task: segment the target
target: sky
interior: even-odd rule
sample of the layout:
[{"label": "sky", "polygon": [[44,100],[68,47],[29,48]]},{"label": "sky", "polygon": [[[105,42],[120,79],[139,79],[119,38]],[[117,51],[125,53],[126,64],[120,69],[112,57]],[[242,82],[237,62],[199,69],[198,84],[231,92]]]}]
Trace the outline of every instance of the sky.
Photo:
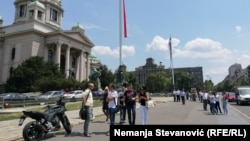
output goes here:
[{"label": "sky", "polygon": [[[235,63],[241,64],[243,69],[247,67],[250,63],[250,4],[250,0],[154,0],[125,0],[127,38],[125,38],[120,26],[121,21],[119,0],[62,0],[62,4],[64,11],[62,23],[62,30],[68,30],[78,23],[84,27],[86,36],[95,44],[92,51],[102,63],[114,72],[120,64],[119,49],[122,48],[122,64],[127,65],[127,71],[134,71],[136,67],[142,66],[146,64],[146,59],[150,57],[154,59],[154,63],[159,65],[161,61],[165,68],[170,68],[170,54],[168,44],[171,35],[172,41],[173,68],[194,67],[201,66],[203,69],[203,80],[212,80],[214,84],[221,82],[228,74],[228,68]],[[0,15],[4,21],[3,26],[12,24],[14,20],[14,0],[1,0],[0,5]]]}]

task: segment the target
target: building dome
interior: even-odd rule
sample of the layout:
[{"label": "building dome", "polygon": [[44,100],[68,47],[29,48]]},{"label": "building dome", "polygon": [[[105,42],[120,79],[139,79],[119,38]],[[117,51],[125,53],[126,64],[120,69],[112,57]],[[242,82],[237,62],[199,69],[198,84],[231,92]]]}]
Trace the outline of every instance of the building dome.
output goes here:
[{"label": "building dome", "polygon": [[91,60],[97,60],[96,54],[93,52],[92,51],[89,57]]},{"label": "building dome", "polygon": [[79,30],[84,30],[83,26],[78,23],[76,25],[72,26],[72,30],[76,30],[81,29]]},{"label": "building dome", "polygon": [[3,20],[2,16],[0,16],[0,20]]},{"label": "building dome", "polygon": [[58,3],[61,3],[61,0],[52,0]]},{"label": "building dome", "polygon": [[29,7],[39,7],[43,9],[45,9],[45,8],[44,4],[41,3],[37,0],[34,1],[29,3],[28,6]]}]

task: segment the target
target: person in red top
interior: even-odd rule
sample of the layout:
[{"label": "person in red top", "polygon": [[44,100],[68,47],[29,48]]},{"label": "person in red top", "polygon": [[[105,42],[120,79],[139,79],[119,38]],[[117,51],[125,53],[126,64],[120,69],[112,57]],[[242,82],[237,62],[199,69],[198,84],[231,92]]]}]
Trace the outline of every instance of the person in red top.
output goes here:
[{"label": "person in red top", "polygon": [[223,92],[223,96],[221,100],[222,101],[222,105],[224,114],[228,114],[227,104],[228,100],[228,93],[227,92]]}]

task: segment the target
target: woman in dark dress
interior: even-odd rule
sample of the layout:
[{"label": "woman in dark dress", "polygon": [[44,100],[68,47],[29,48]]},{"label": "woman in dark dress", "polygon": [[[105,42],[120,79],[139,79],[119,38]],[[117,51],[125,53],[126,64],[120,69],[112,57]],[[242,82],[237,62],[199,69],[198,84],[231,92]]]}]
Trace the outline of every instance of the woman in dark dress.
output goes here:
[{"label": "woman in dark dress", "polygon": [[106,99],[108,95],[109,90],[108,87],[105,87],[103,94],[102,100],[104,101],[102,102],[103,104],[102,108],[103,112],[104,113],[106,117],[106,121],[108,121],[109,117],[108,108],[108,102],[106,102]]}]

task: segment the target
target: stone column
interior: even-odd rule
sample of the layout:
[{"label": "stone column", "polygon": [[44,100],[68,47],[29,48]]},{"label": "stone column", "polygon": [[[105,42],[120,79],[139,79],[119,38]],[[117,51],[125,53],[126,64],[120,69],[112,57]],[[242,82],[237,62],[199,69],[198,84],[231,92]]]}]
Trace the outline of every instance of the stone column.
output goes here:
[{"label": "stone column", "polygon": [[70,74],[70,70],[71,72],[70,68],[71,69],[69,65],[70,63],[70,48],[72,47],[68,46],[66,50],[66,54],[65,63],[65,70],[66,78],[68,78]]},{"label": "stone column", "polygon": [[61,44],[63,44],[59,42],[55,45],[57,45],[56,50],[56,65],[57,63],[60,70],[60,63],[61,59],[60,61],[61,55]]},{"label": "stone column", "polygon": [[47,63],[48,59],[48,44],[45,43],[44,46],[44,61],[46,61]]},{"label": "stone column", "polygon": [[84,68],[85,64],[84,61],[85,63],[84,58],[84,53],[82,49],[81,51],[80,55],[80,59],[79,63],[80,61],[79,67],[80,67],[79,71],[80,77],[79,75],[79,80],[82,81],[84,80]]},{"label": "stone column", "polygon": [[89,56],[89,52],[85,52],[86,58],[86,64],[83,64],[87,66],[85,66],[86,70],[86,80],[88,81],[89,80],[88,76],[89,76],[90,69]]}]

